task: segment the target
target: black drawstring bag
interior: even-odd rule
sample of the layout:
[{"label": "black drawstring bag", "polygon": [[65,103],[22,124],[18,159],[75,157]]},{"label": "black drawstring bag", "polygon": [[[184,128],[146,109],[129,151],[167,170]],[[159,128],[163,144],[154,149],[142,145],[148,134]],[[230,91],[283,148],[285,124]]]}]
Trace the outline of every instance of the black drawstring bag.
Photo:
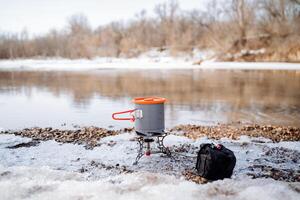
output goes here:
[{"label": "black drawstring bag", "polygon": [[230,178],[233,172],[236,162],[236,158],[233,152],[222,145],[218,144],[218,145],[211,144],[205,143],[207,144],[201,144],[200,147],[197,158],[196,168],[199,175],[209,180],[215,180],[219,179]]}]

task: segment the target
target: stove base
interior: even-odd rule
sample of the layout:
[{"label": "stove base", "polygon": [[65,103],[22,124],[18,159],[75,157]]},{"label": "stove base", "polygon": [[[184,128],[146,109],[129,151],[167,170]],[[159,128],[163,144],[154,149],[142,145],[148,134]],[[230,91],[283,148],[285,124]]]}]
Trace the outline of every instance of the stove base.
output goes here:
[{"label": "stove base", "polygon": [[[139,136],[138,139],[139,148],[138,150],[138,154],[134,163],[133,163],[134,165],[138,164],[139,161],[144,155],[149,156],[152,154],[161,153],[165,154],[169,157],[172,157],[170,150],[166,147],[164,145],[163,141],[164,139],[167,135],[167,133],[162,134],[160,133],[159,132],[159,136],[156,137],[157,150],[155,151],[151,151],[150,144],[151,142],[155,142],[155,137],[147,137]],[[146,150],[143,149],[147,148],[146,149]]]}]

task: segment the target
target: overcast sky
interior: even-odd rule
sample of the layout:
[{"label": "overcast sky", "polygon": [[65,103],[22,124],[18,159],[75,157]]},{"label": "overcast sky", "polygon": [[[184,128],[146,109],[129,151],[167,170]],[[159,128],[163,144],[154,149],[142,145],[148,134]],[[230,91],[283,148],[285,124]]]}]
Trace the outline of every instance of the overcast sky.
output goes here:
[{"label": "overcast sky", "polygon": [[[39,34],[44,33],[53,28],[63,28],[66,24],[66,19],[72,15],[80,13],[85,15],[88,17],[89,21],[93,28],[116,20],[126,20],[134,17],[135,14],[144,9],[151,15],[155,6],[160,3],[167,2],[164,0],[0,0],[0,31],[15,32],[19,32],[26,28],[29,33],[34,34]],[[178,0],[181,8],[185,10],[189,10],[195,8],[199,9],[203,3],[204,0]]]}]

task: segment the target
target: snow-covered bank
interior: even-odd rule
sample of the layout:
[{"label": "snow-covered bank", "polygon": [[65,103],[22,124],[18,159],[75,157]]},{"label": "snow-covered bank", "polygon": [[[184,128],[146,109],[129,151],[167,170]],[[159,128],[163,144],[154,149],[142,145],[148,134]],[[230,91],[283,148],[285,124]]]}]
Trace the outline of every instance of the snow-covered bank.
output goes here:
[{"label": "snow-covered bank", "polygon": [[191,61],[185,61],[180,59],[176,59],[166,58],[157,60],[149,58],[132,58],[128,59],[122,58],[97,58],[92,60],[82,59],[75,60],[61,59],[54,59],[38,60],[30,59],[6,60],[0,60],[0,70],[48,70],[79,71],[101,69],[125,69],[129,68],[136,69],[151,69],[168,68],[175,69],[190,68],[194,68],[197,66],[193,66]]},{"label": "snow-covered bank", "polygon": [[300,70],[300,63],[294,63],[274,62],[218,62],[208,61],[204,61],[200,66],[200,68],[207,69],[231,69],[250,70]]},{"label": "snow-covered bank", "polygon": [[[194,140],[182,136],[170,135],[166,137],[165,143],[173,152],[175,150],[181,154],[173,154],[174,159],[157,154],[142,158],[138,165],[132,165],[137,152],[137,144],[134,140],[135,133],[123,133],[123,134],[102,138],[97,146],[92,150],[88,150],[82,145],[59,143],[52,140],[39,142],[32,145],[19,145],[33,142],[30,138],[26,138],[9,134],[0,134],[0,187],[1,199],[53,199],[55,194],[55,199],[170,199],[291,199],[299,199],[299,193],[300,183],[289,178],[299,175],[300,154],[299,150],[300,142],[284,142],[274,143],[270,140],[263,138],[252,138],[244,136],[239,140],[232,140],[225,138],[218,140],[210,140],[205,137]],[[197,185],[184,179],[182,172],[186,170],[193,170],[196,160],[195,156],[200,144],[206,142],[212,142],[221,143],[233,150],[237,158],[237,162],[232,179],[221,180],[202,185]],[[274,173],[273,169],[279,176],[286,176],[282,180],[289,182],[276,181],[272,179],[266,179],[257,177],[272,177],[269,173]]]},{"label": "snow-covered bank", "polygon": [[143,172],[130,174],[120,175],[96,181],[85,181],[81,174],[51,170],[47,168],[12,167],[6,168],[0,167],[0,187],[1,199],[9,200],[10,199],[105,199],[165,199],[180,200],[184,199],[188,200],[197,199],[243,199],[247,200],[254,199],[271,200],[282,199],[297,200],[300,196],[298,191],[299,187],[299,183],[291,183],[289,184],[268,179],[260,179],[252,180],[248,178],[233,180],[228,179],[202,185],[198,185],[166,175]]},{"label": "snow-covered bank", "polygon": [[[211,140],[204,137],[194,140],[182,136],[168,135],[165,140],[165,145],[169,147],[172,152],[179,152],[180,154],[174,154],[172,159],[159,154],[155,154],[149,157],[143,157],[140,161],[138,165],[132,165],[137,154],[137,144],[134,133],[124,133],[119,135],[102,138],[98,144],[93,150],[87,149],[82,145],[59,143],[52,140],[35,143],[32,145],[17,145],[31,142],[31,139],[7,134],[0,134],[0,164],[4,167],[18,166],[39,167],[47,166],[52,169],[56,169],[84,173],[87,179],[92,180],[96,180],[126,172],[148,172],[168,174],[180,177],[185,170],[193,170],[196,162],[196,155],[199,145],[206,142],[211,142],[220,143],[233,150],[237,158],[237,164],[234,173],[234,177],[242,177],[246,175],[263,176],[269,172],[252,166],[264,166],[281,171],[283,176],[288,175],[282,179],[295,180],[292,175],[296,175],[300,162],[300,154],[299,150],[300,142],[284,142],[274,143],[268,139],[251,138],[244,136],[239,140],[232,140],[225,138],[218,140]],[[155,148],[154,143],[151,148]]]},{"label": "snow-covered bank", "polygon": [[175,58],[173,57],[140,57],[138,58],[96,58],[92,60],[82,59],[75,60],[63,59],[27,59],[5,60],[0,60],[0,70],[34,70],[75,71],[79,71],[103,69],[229,69],[252,70],[300,70],[300,63],[289,63],[267,62],[226,62],[204,61],[199,65],[193,63],[195,62],[190,59],[182,57]]}]

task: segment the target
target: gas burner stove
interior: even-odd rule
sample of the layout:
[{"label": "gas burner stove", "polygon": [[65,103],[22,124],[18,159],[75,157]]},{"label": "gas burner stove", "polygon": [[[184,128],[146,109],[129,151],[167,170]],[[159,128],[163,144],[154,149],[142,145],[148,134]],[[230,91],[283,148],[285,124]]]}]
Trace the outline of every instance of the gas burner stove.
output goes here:
[{"label": "gas burner stove", "polygon": [[[167,136],[167,133],[162,134],[164,135],[159,134],[161,135],[154,137],[148,137],[140,136],[138,137],[138,141],[139,145],[138,154],[134,163],[133,163],[134,165],[138,164],[139,160],[145,155],[145,156],[149,156],[152,154],[162,153],[168,155],[166,156],[170,157],[172,156],[170,150],[166,147],[165,147],[163,142],[165,137]],[[157,149],[153,151],[150,146],[151,142],[155,142],[157,146]],[[137,135],[139,135],[138,132]]]}]

